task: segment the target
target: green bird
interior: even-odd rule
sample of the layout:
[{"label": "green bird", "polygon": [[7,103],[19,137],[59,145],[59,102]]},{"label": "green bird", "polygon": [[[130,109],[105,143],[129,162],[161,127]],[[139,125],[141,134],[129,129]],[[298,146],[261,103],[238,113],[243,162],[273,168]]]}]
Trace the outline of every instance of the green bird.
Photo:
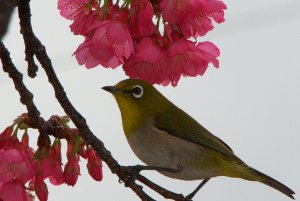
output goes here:
[{"label": "green bird", "polygon": [[218,176],[225,176],[260,182],[269,186],[279,191],[293,199],[294,192],[285,185],[249,166],[233,153],[232,149],[220,139],[211,133],[186,113],[171,102],[152,86],[144,81],[136,79],[128,79],[120,82],[114,86],[106,86],[101,88],[113,94],[119,107],[121,114],[124,132],[131,148],[138,158],[150,167],[157,170],[162,174],[168,177],[184,180],[203,180],[203,182],[187,197],[191,199],[195,194],[210,178]]}]

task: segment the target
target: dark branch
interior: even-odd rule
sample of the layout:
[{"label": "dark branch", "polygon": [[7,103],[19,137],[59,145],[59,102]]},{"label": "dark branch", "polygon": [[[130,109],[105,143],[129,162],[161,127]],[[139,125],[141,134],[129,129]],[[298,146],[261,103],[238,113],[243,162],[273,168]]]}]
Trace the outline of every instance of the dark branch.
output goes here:
[{"label": "dark branch", "polygon": [[178,194],[171,191],[165,189],[155,183],[151,181],[145,177],[141,175],[138,175],[137,177],[137,181],[138,180],[146,185],[164,197],[164,198],[171,199],[178,201],[186,201],[189,200],[185,198],[182,194]]},{"label": "dark branch", "polygon": [[23,19],[20,22],[21,31],[20,31],[23,36],[25,45],[25,55],[26,55],[25,59],[28,63],[28,75],[33,78],[35,77],[38,70],[38,68],[34,60],[34,53],[33,40],[32,42],[33,37],[31,37],[32,32],[31,34],[30,30],[32,30],[31,21],[31,13],[26,11],[30,10],[29,0],[21,0],[18,7],[19,19]]},{"label": "dark branch", "polygon": [[10,78],[12,78],[13,82],[14,82],[15,88],[19,93],[21,98],[20,97],[20,102],[24,105],[25,105],[28,111],[28,115],[32,120],[33,125],[35,125],[38,129],[40,133],[44,133],[42,127],[44,120],[40,117],[40,113],[36,107],[33,101],[33,95],[26,87],[23,82],[23,76],[17,69],[14,65],[10,57],[10,54],[2,42],[0,42],[0,58],[3,66],[3,70],[8,73]]}]

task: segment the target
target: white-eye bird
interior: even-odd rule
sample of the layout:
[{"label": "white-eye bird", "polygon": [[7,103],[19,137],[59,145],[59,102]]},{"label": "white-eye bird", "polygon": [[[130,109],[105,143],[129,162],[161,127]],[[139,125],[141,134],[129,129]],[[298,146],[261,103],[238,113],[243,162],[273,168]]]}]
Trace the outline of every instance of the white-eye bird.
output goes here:
[{"label": "white-eye bird", "polygon": [[[151,85],[142,80],[134,79],[128,79],[120,82],[114,86],[107,86],[102,88],[113,94],[119,107],[121,114],[124,132],[131,148],[138,158],[151,167],[166,168],[166,170],[158,171],[162,174],[169,177],[184,180],[200,180],[204,179],[204,183],[213,177],[220,176],[239,178],[252,181],[257,181],[267,185],[279,191],[293,199],[294,192],[288,187],[272,178],[250,167],[234,154],[231,148],[220,139],[212,134],[195,120],[179,108],[172,103]],[[191,194],[189,199],[201,188],[200,187]],[[168,169],[175,171],[166,171]]]}]

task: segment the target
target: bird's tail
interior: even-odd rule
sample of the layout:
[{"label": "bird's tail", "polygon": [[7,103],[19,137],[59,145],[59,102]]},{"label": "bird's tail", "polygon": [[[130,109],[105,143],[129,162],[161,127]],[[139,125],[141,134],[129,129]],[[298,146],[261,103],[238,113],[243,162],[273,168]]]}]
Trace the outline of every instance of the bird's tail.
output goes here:
[{"label": "bird's tail", "polygon": [[252,181],[257,181],[269,186],[281,192],[289,197],[293,199],[295,199],[293,195],[294,194],[295,194],[293,190],[276,180],[255,169],[243,164],[244,165],[240,165],[240,167],[236,169],[235,173],[230,176],[235,177],[237,177]]},{"label": "bird's tail", "polygon": [[296,193],[288,187],[278,181],[274,179],[269,176],[268,176],[261,172],[250,167],[247,168],[254,174],[254,178],[256,176],[258,179],[258,181],[271,187],[281,192],[291,198],[294,199],[293,193],[294,194]]}]

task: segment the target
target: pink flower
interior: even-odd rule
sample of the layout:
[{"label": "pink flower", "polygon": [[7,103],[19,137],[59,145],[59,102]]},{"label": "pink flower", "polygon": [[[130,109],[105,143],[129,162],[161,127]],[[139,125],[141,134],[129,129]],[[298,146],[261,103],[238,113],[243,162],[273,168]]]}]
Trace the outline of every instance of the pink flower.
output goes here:
[{"label": "pink flower", "polygon": [[219,55],[219,51],[216,46],[209,42],[204,42],[197,45],[190,41],[182,39],[178,39],[169,44],[169,47],[166,52],[157,45],[154,44],[153,39],[148,37],[142,39],[138,45],[136,54],[123,66],[123,68],[127,75],[132,78],[139,78],[147,81],[152,84],[156,83],[166,85],[171,82],[173,86],[176,86],[181,76],[192,76],[203,75],[207,68],[209,63],[211,63],[218,68],[219,64],[217,58]]},{"label": "pink flower", "polygon": [[220,23],[224,21],[224,9],[226,9],[226,5],[222,1],[216,0],[163,0],[160,5],[162,10],[162,14],[165,20],[174,25],[178,25],[181,32],[186,38],[193,37],[203,36],[209,31],[213,29],[212,18],[215,22]]},{"label": "pink flower", "polygon": [[90,48],[92,54],[95,58],[99,60],[104,67],[110,67],[114,68],[123,63],[124,63],[123,58],[128,59],[133,52],[133,45],[130,33],[125,25],[117,21],[105,21],[101,22],[98,22],[95,28],[95,30]]},{"label": "pink flower", "polygon": [[25,187],[23,183],[17,180],[12,180],[6,183],[1,183],[0,181],[0,200],[3,201],[29,201],[29,197],[26,191]]},{"label": "pink flower", "polygon": [[47,185],[46,185],[42,176],[42,175],[37,173],[35,176],[34,187],[35,192],[40,201],[47,201],[48,197],[48,192]]},{"label": "pink flower", "polygon": [[63,183],[64,181],[61,158],[61,145],[59,140],[55,140],[54,144],[49,148],[51,149],[45,147],[41,147],[36,151],[35,155],[37,159],[33,161],[34,168],[36,173],[39,173],[39,177],[40,176],[45,179],[45,178],[49,178],[50,182],[55,185],[59,185]]},{"label": "pink flower", "polygon": [[[147,0],[132,0],[125,6],[120,6],[119,1],[116,2],[108,0],[105,4],[100,4],[101,2],[93,0],[58,0],[58,7],[62,15],[66,18],[74,21],[70,27],[73,33],[83,35],[85,38],[84,42],[80,44],[74,54],[79,64],[84,65],[88,68],[92,68],[100,65],[106,68],[115,68],[123,64],[123,68],[126,74],[132,78],[139,78],[147,81],[152,84],[156,83],[166,85],[171,84],[176,86],[181,76],[192,76],[203,75],[211,62],[217,68],[219,64],[217,59],[219,52],[218,48],[210,42],[206,42],[197,44],[186,40],[189,38],[202,36],[214,28],[213,22],[220,23],[224,21],[224,12],[226,5],[220,0],[161,0],[157,1]],[[162,36],[153,22],[154,15],[163,17],[164,29],[164,33]],[[79,152],[70,154],[78,154],[86,158],[86,153],[83,145]],[[71,160],[67,163],[71,166]]]},{"label": "pink flower", "polygon": [[198,44],[197,47],[202,50],[202,53],[206,58],[209,63],[212,63],[217,69],[219,66],[219,62],[217,58],[215,58],[220,56],[220,50],[212,43],[207,41]]},{"label": "pink flower", "polygon": [[63,183],[64,182],[63,178],[64,179],[62,167],[62,164],[56,161],[52,158],[49,157],[51,156],[44,156],[46,157],[38,160],[40,161],[36,161],[36,172],[40,172],[41,176],[44,178],[49,178],[50,182],[55,185],[59,185]]},{"label": "pink flower", "polygon": [[156,83],[160,84],[168,80],[167,68],[165,52],[161,48],[154,44],[153,40],[149,37],[144,37],[138,45],[137,48],[136,54],[130,58],[130,60],[123,67],[124,70],[129,77],[134,78],[139,78],[147,81],[152,84]]},{"label": "pink flower", "polygon": [[149,0],[132,0],[131,2],[130,15],[129,13],[130,17],[129,25],[132,37],[138,37],[149,36],[155,32],[156,28],[152,20],[153,16],[153,9],[151,4]]},{"label": "pink flower", "polygon": [[21,149],[19,145],[14,148],[0,149],[0,183],[4,183],[9,182],[15,179],[23,183],[24,184],[25,183],[32,178],[34,173],[32,167],[30,163],[31,158],[30,154],[25,151],[25,149]]},{"label": "pink flower", "polygon": [[86,39],[86,41],[80,45],[74,54],[75,54],[79,64],[81,65],[85,63],[87,68],[92,68],[99,64],[105,67],[115,68],[124,62],[124,58],[128,59],[133,52],[133,45],[131,37],[129,32],[126,26],[122,23],[118,21],[99,21],[92,26],[89,31],[93,30],[93,34],[90,39]]},{"label": "pink flower", "polygon": [[76,51],[75,50],[74,54],[78,62],[78,64],[83,65],[85,64],[86,68],[91,68],[95,67],[100,64],[100,61],[94,58],[92,54],[91,55],[90,46],[92,42],[91,39],[87,38],[82,44],[80,44]]},{"label": "pink flower", "polygon": [[205,3],[206,4],[199,6],[199,10],[195,10],[189,13],[185,18],[183,22],[179,24],[180,29],[184,36],[188,38],[192,36],[193,37],[203,36],[209,31],[213,29],[214,27],[212,24],[212,18],[215,22],[220,23],[224,22],[224,11],[222,10],[226,9],[226,5],[222,2],[217,0],[210,0]]},{"label": "pink flower", "polygon": [[98,3],[90,0],[58,0],[58,9],[60,10],[60,14],[67,19],[72,20],[73,20],[73,22],[70,26],[71,30],[75,35],[79,34],[84,35],[88,35],[88,31],[87,30],[96,20],[100,20],[100,18],[102,15],[102,8],[99,12],[95,10],[92,9],[94,8],[98,8]]},{"label": "pink flower", "polygon": [[48,177],[50,182],[54,185],[62,185],[60,184],[64,183],[64,177],[62,167],[61,165],[56,165],[53,167],[53,171],[52,174]]},{"label": "pink flower", "polygon": [[98,13],[97,11],[93,10],[86,14],[82,13],[82,14],[77,16],[74,20],[72,24],[70,26],[71,31],[76,35],[78,34],[86,36],[89,35],[90,30],[89,29],[98,19],[99,21],[102,15],[102,12]]},{"label": "pink flower", "polygon": [[80,167],[78,161],[79,163],[79,156],[77,154],[72,157],[69,158],[67,164],[65,165],[64,172],[64,180],[67,185],[75,186],[74,185],[76,184],[78,177],[79,174],[80,176]]},{"label": "pink flower", "polygon": [[86,152],[88,164],[87,162],[87,168],[89,173],[93,179],[97,181],[101,181],[103,177],[102,170],[102,162],[100,158],[98,156],[96,152],[92,149],[87,149]]},{"label": "pink flower", "polygon": [[205,12],[209,18],[212,18],[215,22],[220,23],[224,22],[225,21],[224,14],[224,10],[228,8],[227,7],[224,2],[223,2],[220,0],[208,0],[205,5],[205,6],[204,10],[207,12]]},{"label": "pink flower", "polygon": [[58,0],[58,9],[60,10],[60,14],[67,19],[72,20],[73,20],[79,15],[83,15],[84,13],[85,7],[89,0]]},{"label": "pink flower", "polygon": [[213,44],[209,42],[204,42],[197,45],[193,42],[186,40],[182,39],[174,42],[169,48],[167,54],[170,60],[170,65],[168,66],[168,70],[169,76],[173,86],[176,86],[181,76],[181,75],[194,77],[195,76],[204,74],[207,68],[209,63],[212,63],[217,68],[219,64],[217,58],[215,57],[219,56],[219,51],[217,47]]},{"label": "pink flower", "polygon": [[[178,24],[182,22],[185,18],[187,14],[193,10],[193,7],[197,0],[163,0],[160,4],[162,15],[165,21],[166,21],[172,24]],[[203,3],[207,0],[198,0],[199,3]]]}]

